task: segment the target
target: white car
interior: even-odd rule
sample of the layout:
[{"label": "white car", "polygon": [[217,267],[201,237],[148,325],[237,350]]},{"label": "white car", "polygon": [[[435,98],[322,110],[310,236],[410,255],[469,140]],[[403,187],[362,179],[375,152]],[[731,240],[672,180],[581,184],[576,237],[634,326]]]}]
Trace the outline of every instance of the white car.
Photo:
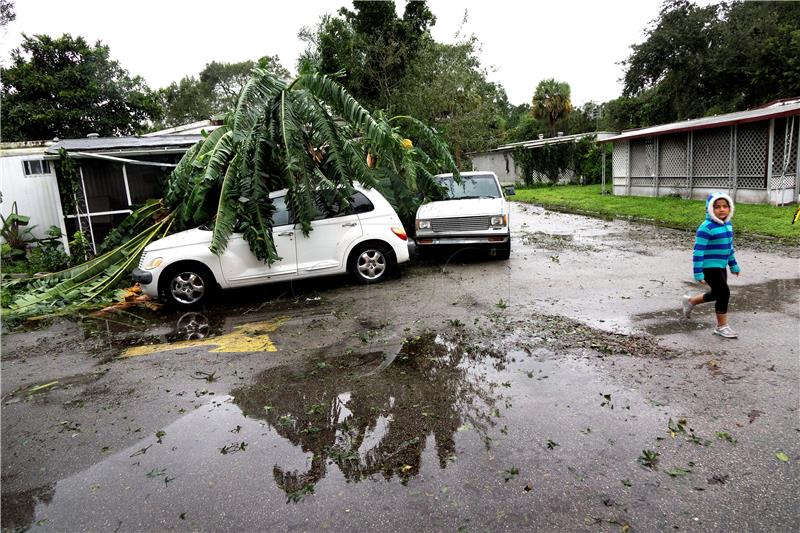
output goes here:
[{"label": "white car", "polygon": [[[492,172],[477,171],[460,173],[461,183],[457,183],[452,174],[437,175],[435,179],[447,190],[448,199],[420,205],[416,215],[416,245],[421,254],[428,250],[446,247],[478,247],[493,251],[499,259],[509,259],[511,247],[509,220],[509,206],[497,176]],[[508,187],[505,192],[513,195],[513,187]]]},{"label": "white car", "polygon": [[273,218],[273,237],[280,260],[269,265],[255,257],[240,233],[232,234],[223,253],[218,256],[209,251],[213,232],[208,228],[197,228],[177,233],[151,243],[145,248],[137,268],[133,272],[133,279],[139,283],[145,294],[185,306],[200,304],[218,287],[225,289],[350,272],[358,282],[368,284],[383,281],[399,264],[408,261],[409,253],[406,232],[397,214],[385,198],[376,190],[354,185],[356,192],[351,198],[351,205],[346,209],[331,208],[319,209],[320,214],[311,223],[313,229],[307,237],[303,234],[299,224],[295,225],[285,201],[286,190],[272,192],[270,196],[276,209]]}]

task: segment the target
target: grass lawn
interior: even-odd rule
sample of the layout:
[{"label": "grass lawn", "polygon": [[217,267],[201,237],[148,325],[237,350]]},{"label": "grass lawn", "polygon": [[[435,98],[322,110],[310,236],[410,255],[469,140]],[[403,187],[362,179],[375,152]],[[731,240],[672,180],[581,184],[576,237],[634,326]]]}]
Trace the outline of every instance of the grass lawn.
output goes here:
[{"label": "grass lawn", "polygon": [[[575,185],[551,187],[518,188],[512,200],[539,205],[545,207],[591,215],[631,217],[643,221],[680,229],[695,230],[705,217],[705,202],[697,200],[686,200],[670,197],[651,197],[600,195],[600,185],[579,186]],[[738,203],[735,207],[735,213],[732,221],[737,235],[757,235],[773,237],[792,242],[800,242],[800,221],[792,226],[791,221],[796,205],[781,207],[759,204],[748,204]]]}]

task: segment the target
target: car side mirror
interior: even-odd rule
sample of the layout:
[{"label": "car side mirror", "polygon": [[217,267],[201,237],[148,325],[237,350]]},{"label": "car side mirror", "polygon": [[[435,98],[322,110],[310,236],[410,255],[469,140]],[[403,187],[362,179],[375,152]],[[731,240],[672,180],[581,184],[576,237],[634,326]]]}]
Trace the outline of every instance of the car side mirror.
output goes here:
[{"label": "car side mirror", "polygon": [[515,195],[515,187],[513,186],[509,186],[505,187],[505,193],[507,196],[511,196]]}]

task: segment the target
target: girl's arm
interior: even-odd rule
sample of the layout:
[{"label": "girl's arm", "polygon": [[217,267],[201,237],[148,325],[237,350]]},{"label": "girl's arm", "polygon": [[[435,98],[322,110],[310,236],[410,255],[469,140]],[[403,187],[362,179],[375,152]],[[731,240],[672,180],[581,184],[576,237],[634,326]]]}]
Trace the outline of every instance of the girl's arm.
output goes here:
[{"label": "girl's arm", "polygon": [[698,281],[704,281],[703,266],[704,256],[707,244],[711,236],[706,230],[705,224],[701,224],[696,233],[695,242],[693,252],[693,269],[694,279]]}]

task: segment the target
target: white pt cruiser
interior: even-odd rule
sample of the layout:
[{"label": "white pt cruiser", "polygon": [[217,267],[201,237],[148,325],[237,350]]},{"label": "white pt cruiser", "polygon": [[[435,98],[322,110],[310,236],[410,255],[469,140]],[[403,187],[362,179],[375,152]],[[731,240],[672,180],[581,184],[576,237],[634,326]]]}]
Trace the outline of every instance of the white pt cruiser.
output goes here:
[{"label": "white pt cruiser", "polygon": [[[509,259],[511,247],[509,223],[509,206],[497,177],[493,172],[476,171],[460,173],[461,183],[457,183],[452,174],[442,174],[434,177],[447,191],[447,200],[430,202],[419,207],[416,216],[416,243],[418,251],[422,254],[427,250],[448,247],[468,248],[477,247],[493,251],[499,259]],[[505,192],[514,195],[513,187],[508,187]]]},{"label": "white pt cruiser", "polygon": [[386,199],[376,190],[355,185],[355,192],[347,208],[319,206],[317,217],[311,223],[313,230],[305,237],[299,225],[295,225],[292,214],[285,201],[286,189],[269,194],[275,207],[272,231],[277,251],[281,259],[269,265],[255,257],[240,233],[232,234],[223,253],[218,256],[210,251],[212,232],[209,228],[197,228],[177,233],[153,242],[146,247],[133,276],[147,295],[163,298],[180,306],[196,305],[205,301],[216,287],[224,289],[349,272],[358,282],[368,284],[383,281],[401,263],[408,261],[409,253],[406,233],[398,216]]}]

